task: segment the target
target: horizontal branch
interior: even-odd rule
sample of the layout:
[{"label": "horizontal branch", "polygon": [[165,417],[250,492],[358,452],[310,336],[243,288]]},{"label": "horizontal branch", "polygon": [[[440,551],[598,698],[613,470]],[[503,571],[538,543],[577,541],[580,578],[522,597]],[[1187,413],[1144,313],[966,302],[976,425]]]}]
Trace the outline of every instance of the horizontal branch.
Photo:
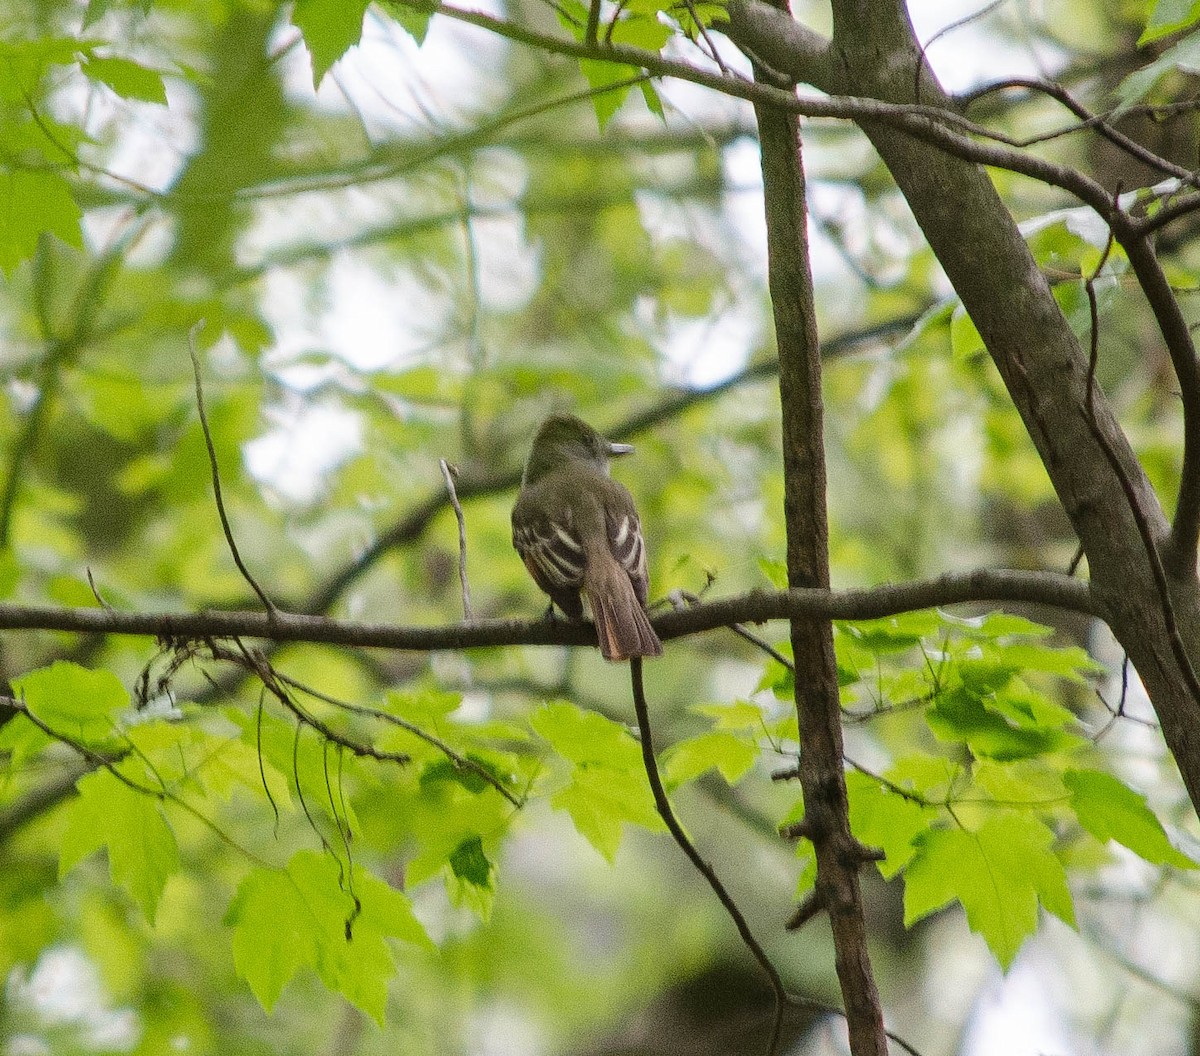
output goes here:
[{"label": "horizontal branch", "polygon": [[[0,605],[0,631],[37,630],[195,640],[241,637],[283,642],[302,642],[422,652],[522,645],[595,645],[595,630],[591,624],[546,620],[490,620],[440,626],[414,627],[354,622],[300,614],[217,611],[186,613],[136,613],[104,609]],[[873,619],[943,605],[971,602],[1022,602],[1043,604],[1105,618],[1102,604],[1086,583],[1057,573],[1008,570],[982,570],[923,581],[849,590],[798,589],[787,591],[755,591],[657,616],[652,622],[663,640],[681,638],[734,624],[786,619]]]}]

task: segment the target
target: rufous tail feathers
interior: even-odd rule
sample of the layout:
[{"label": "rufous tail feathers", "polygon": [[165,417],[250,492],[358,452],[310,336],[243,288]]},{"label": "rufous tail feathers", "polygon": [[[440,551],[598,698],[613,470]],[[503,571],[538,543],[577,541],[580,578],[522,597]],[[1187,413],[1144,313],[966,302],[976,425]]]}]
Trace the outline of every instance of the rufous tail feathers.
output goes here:
[{"label": "rufous tail feathers", "polygon": [[627,573],[615,560],[590,562],[586,572],[584,585],[597,631],[599,647],[605,659],[616,662],[623,661],[635,656],[662,656],[663,647],[636,595]]}]

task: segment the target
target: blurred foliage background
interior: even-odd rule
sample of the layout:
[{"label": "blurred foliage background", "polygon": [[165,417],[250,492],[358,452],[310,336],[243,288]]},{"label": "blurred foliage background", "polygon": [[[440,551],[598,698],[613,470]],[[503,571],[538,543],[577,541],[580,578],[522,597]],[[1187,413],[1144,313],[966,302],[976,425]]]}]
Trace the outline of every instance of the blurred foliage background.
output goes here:
[{"label": "blurred foliage background", "polygon": [[[578,65],[439,18],[424,29],[404,8],[367,7],[361,42],[315,86],[302,23],[316,52],[330,4],[260,0],[7,0],[0,18],[0,578],[6,601],[161,611],[255,606],[220,533],[193,387],[188,332],[194,330],[226,503],[241,551],[270,596],[288,610],[414,625],[461,619],[455,518],[445,501],[439,458],[458,466],[476,616],[533,617],[544,604],[510,546],[508,515],[532,430],[552,410],[570,410],[638,449],[616,472],[638,501],[650,545],[652,594],[726,594],[771,584],[783,552],[779,427],[756,142],[749,107],[684,84],[659,85],[660,118],[635,90],[602,130]],[[337,795],[330,791],[330,752],[233,678],[227,665],[191,656],[138,712],[127,741],[209,820],[163,803],[177,855],[140,899],[86,829],[125,802],[118,785],[73,799],[80,755],[8,723],[0,811],[0,1033],[5,1053],[691,1053],[759,1052],[769,1000],[765,986],[711,894],[632,796],[586,840],[555,801],[570,754],[533,751],[530,727],[557,750],[570,739],[557,700],[630,724],[626,673],[585,650],[519,648],[424,656],[289,646],[274,655],[279,670],[327,695],[417,720],[537,792],[522,810],[437,775],[437,756],[399,732],[369,734],[380,747],[419,753],[408,769],[336,753]],[[1065,570],[1076,543],[1002,386],[885,170],[851,127],[805,125],[825,386],[834,585],[865,585],[987,565]],[[876,970],[894,1026],[924,1054],[1200,1052],[1195,880],[1063,826],[1055,849],[1070,870],[1078,929],[1050,919],[1004,975],[956,907],[904,928],[900,880],[868,882]],[[697,776],[678,763],[679,810],[798,994],[836,1002],[831,950],[822,923],[784,933],[804,864],[774,832],[799,795],[769,772],[787,765],[788,680],[760,651],[729,633],[675,641],[646,674],[661,746],[697,738],[748,701],[782,750]],[[1146,0],[1010,0],[930,44],[929,62],[954,90],[1018,75],[1053,74],[1097,111],[1125,101],[1190,99],[1196,87],[1184,44],[1136,45],[1149,15]],[[307,868],[323,840],[408,896],[437,953],[415,940],[390,947],[386,999],[361,994],[329,964],[249,988],[236,936],[259,905],[265,947],[291,926],[287,900],[247,883],[247,847],[272,867]],[[1034,680],[1071,714],[1090,761],[1142,791],[1182,847],[1196,823],[1135,683],[1120,721],[1108,724],[1121,684],[1120,651],[1081,617],[1026,612],[1101,661],[1078,681]],[[1172,374],[1147,310],[1115,257],[1101,280],[1101,378],[1165,502],[1172,500],[1181,428]],[[912,758],[977,759],[972,745],[936,743],[919,712],[873,715],[873,707],[920,691],[922,661],[895,643],[862,642],[841,640],[862,665],[847,681],[848,753],[869,773]],[[1000,172],[995,179],[1081,334],[1089,317],[1081,283],[1105,244],[1098,222],[1055,190]],[[145,640],[8,632],[0,643],[1,672],[11,680],[58,659],[115,673],[129,690],[170,662]],[[969,113],[1022,138],[1065,123],[1052,101],[1018,91],[983,97]],[[1101,139],[1079,133],[1043,147],[1117,189],[1146,181]],[[1188,111],[1162,121],[1129,115],[1122,127],[1182,164],[1195,165],[1195,120]],[[842,1052],[837,1017],[800,1009],[788,1015],[788,1053]],[[1172,228],[1163,254],[1193,316],[1200,258],[1190,221]],[[971,6],[913,0],[922,40],[971,11]],[[552,32],[553,5],[511,0],[505,14]],[[1046,777],[1008,769],[988,794],[1024,796]],[[797,3],[796,17],[821,29],[823,5]],[[312,698],[314,713],[350,720]]]}]

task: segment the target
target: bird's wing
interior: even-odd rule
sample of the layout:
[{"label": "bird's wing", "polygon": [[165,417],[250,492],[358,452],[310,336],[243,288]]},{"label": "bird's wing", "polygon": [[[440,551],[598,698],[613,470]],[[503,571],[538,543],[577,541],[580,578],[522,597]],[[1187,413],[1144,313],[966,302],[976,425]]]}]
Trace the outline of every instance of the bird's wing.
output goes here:
[{"label": "bird's wing", "polygon": [[612,554],[630,578],[639,601],[644,608],[647,604],[648,584],[646,549],[639,519],[631,501],[627,503],[610,503],[606,511],[606,519],[609,547]]},{"label": "bird's wing", "polygon": [[562,517],[554,518],[532,515],[522,515],[523,511],[519,507],[513,511],[513,544],[535,580],[544,591],[552,595],[557,591],[578,589],[583,581],[586,562],[583,547],[575,531],[570,509],[564,509]]}]

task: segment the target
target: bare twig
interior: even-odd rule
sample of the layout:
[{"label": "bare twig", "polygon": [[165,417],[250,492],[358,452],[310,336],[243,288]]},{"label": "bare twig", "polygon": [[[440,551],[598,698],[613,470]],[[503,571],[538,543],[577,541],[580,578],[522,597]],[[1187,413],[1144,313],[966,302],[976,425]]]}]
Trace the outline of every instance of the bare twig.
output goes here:
[{"label": "bare twig", "polygon": [[[1183,455],[1178,496],[1169,538],[1162,554],[1162,562],[1174,574],[1194,576],[1200,532],[1200,365],[1197,360],[1197,350],[1184,314],[1148,236],[1130,233],[1124,214],[1115,211],[1110,222],[1116,237],[1121,243],[1161,333],[1179,384],[1183,416]],[[1085,285],[1093,317],[1091,371],[1094,377],[1096,332],[1095,321],[1097,317],[1094,290],[1095,274]],[[1088,397],[1091,409],[1092,390],[1089,384]]]},{"label": "bare twig", "polygon": [[[734,633],[746,640],[781,664],[785,669],[794,672],[795,668],[793,661],[760,636],[750,631],[742,623],[733,623],[728,626]],[[701,604],[700,598],[695,594],[687,591],[680,590],[672,592],[672,602],[676,596],[683,602],[690,606]]]},{"label": "bare twig", "polygon": [[[1023,140],[1021,145],[1031,145],[1092,128],[1118,148],[1144,164],[1194,187],[1200,187],[1200,175],[1157,154],[1115,128],[1109,123],[1112,113],[1094,114],[1074,98],[1066,88],[1052,81],[1036,79],[1013,78],[999,83],[985,86],[959,98],[960,103],[966,105],[992,92],[1017,87],[1039,93],[1054,99],[1080,120],[1077,124]],[[1122,116],[1130,114],[1136,107],[1119,111]]]},{"label": "bare twig", "polygon": [[775,999],[774,1019],[766,1056],[773,1056],[777,1052],[787,994],[778,970],[752,932],[744,915],[709,863],[702,857],[678,821],[661,780],[655,757],[649,714],[644,689],[641,657],[633,657],[630,661],[631,684],[644,766],[658,813],[675,841],[710,887],[734,923],[744,944],[767,976]]},{"label": "bare twig", "polygon": [[86,568],[86,577],[93,596],[101,607],[105,610],[111,612],[113,608],[103,597],[100,593],[93,576],[90,566]]},{"label": "bare twig", "polygon": [[[65,733],[53,728],[21,702],[13,700],[12,704],[34,725],[49,737],[71,748],[89,764],[89,770],[104,768],[116,779],[131,790],[163,802],[169,802],[179,807],[202,823],[229,846],[257,864],[266,868],[274,868],[271,864],[246,847],[239,843],[199,809],[162,783],[160,788],[149,787],[127,776],[117,764],[120,760],[111,758]],[[83,776],[82,772],[74,777],[76,781]]]},{"label": "bare twig", "polygon": [[270,618],[274,618],[279,611],[254,578],[243,561],[234,538],[222,497],[218,462],[205,409],[200,367],[196,349],[196,334],[203,325],[203,320],[199,320],[189,331],[189,351],[193,369],[197,408],[209,459],[215,500],[223,530],[229,549],[237,568],[262,602]]},{"label": "bare twig", "polygon": [[729,77],[730,73],[709,33],[708,29],[701,20],[695,6],[694,0],[684,0],[690,16],[700,36],[708,46],[709,54],[723,74]]},{"label": "bare twig", "polygon": [[472,773],[491,786],[519,810],[525,804],[492,773],[480,764],[456,751],[442,739],[401,717],[382,710],[341,700],[302,683],[280,672],[274,672],[280,682],[306,695],[350,713],[378,720],[401,728],[434,747],[445,755],[458,770]]},{"label": "bare twig", "polygon": [[385,751],[352,739],[340,733],[299,705],[294,699],[265,658],[249,649],[239,640],[235,640],[236,652],[210,642],[208,648],[214,659],[235,663],[252,673],[272,696],[276,698],[297,720],[301,725],[310,727],[322,736],[325,740],[339,745],[357,756],[404,766],[413,761],[407,753]]},{"label": "bare twig", "polygon": [[456,491],[454,480],[458,473],[457,467],[449,463],[444,458],[439,460],[448,495],[455,514],[458,526],[459,556],[458,570],[461,587],[465,621],[473,621],[473,614],[467,568],[467,545],[465,519]]},{"label": "bare twig", "polygon": [[800,930],[810,920],[821,912],[825,907],[824,901],[814,890],[803,900],[799,904],[785,925],[786,930],[791,931]]}]

